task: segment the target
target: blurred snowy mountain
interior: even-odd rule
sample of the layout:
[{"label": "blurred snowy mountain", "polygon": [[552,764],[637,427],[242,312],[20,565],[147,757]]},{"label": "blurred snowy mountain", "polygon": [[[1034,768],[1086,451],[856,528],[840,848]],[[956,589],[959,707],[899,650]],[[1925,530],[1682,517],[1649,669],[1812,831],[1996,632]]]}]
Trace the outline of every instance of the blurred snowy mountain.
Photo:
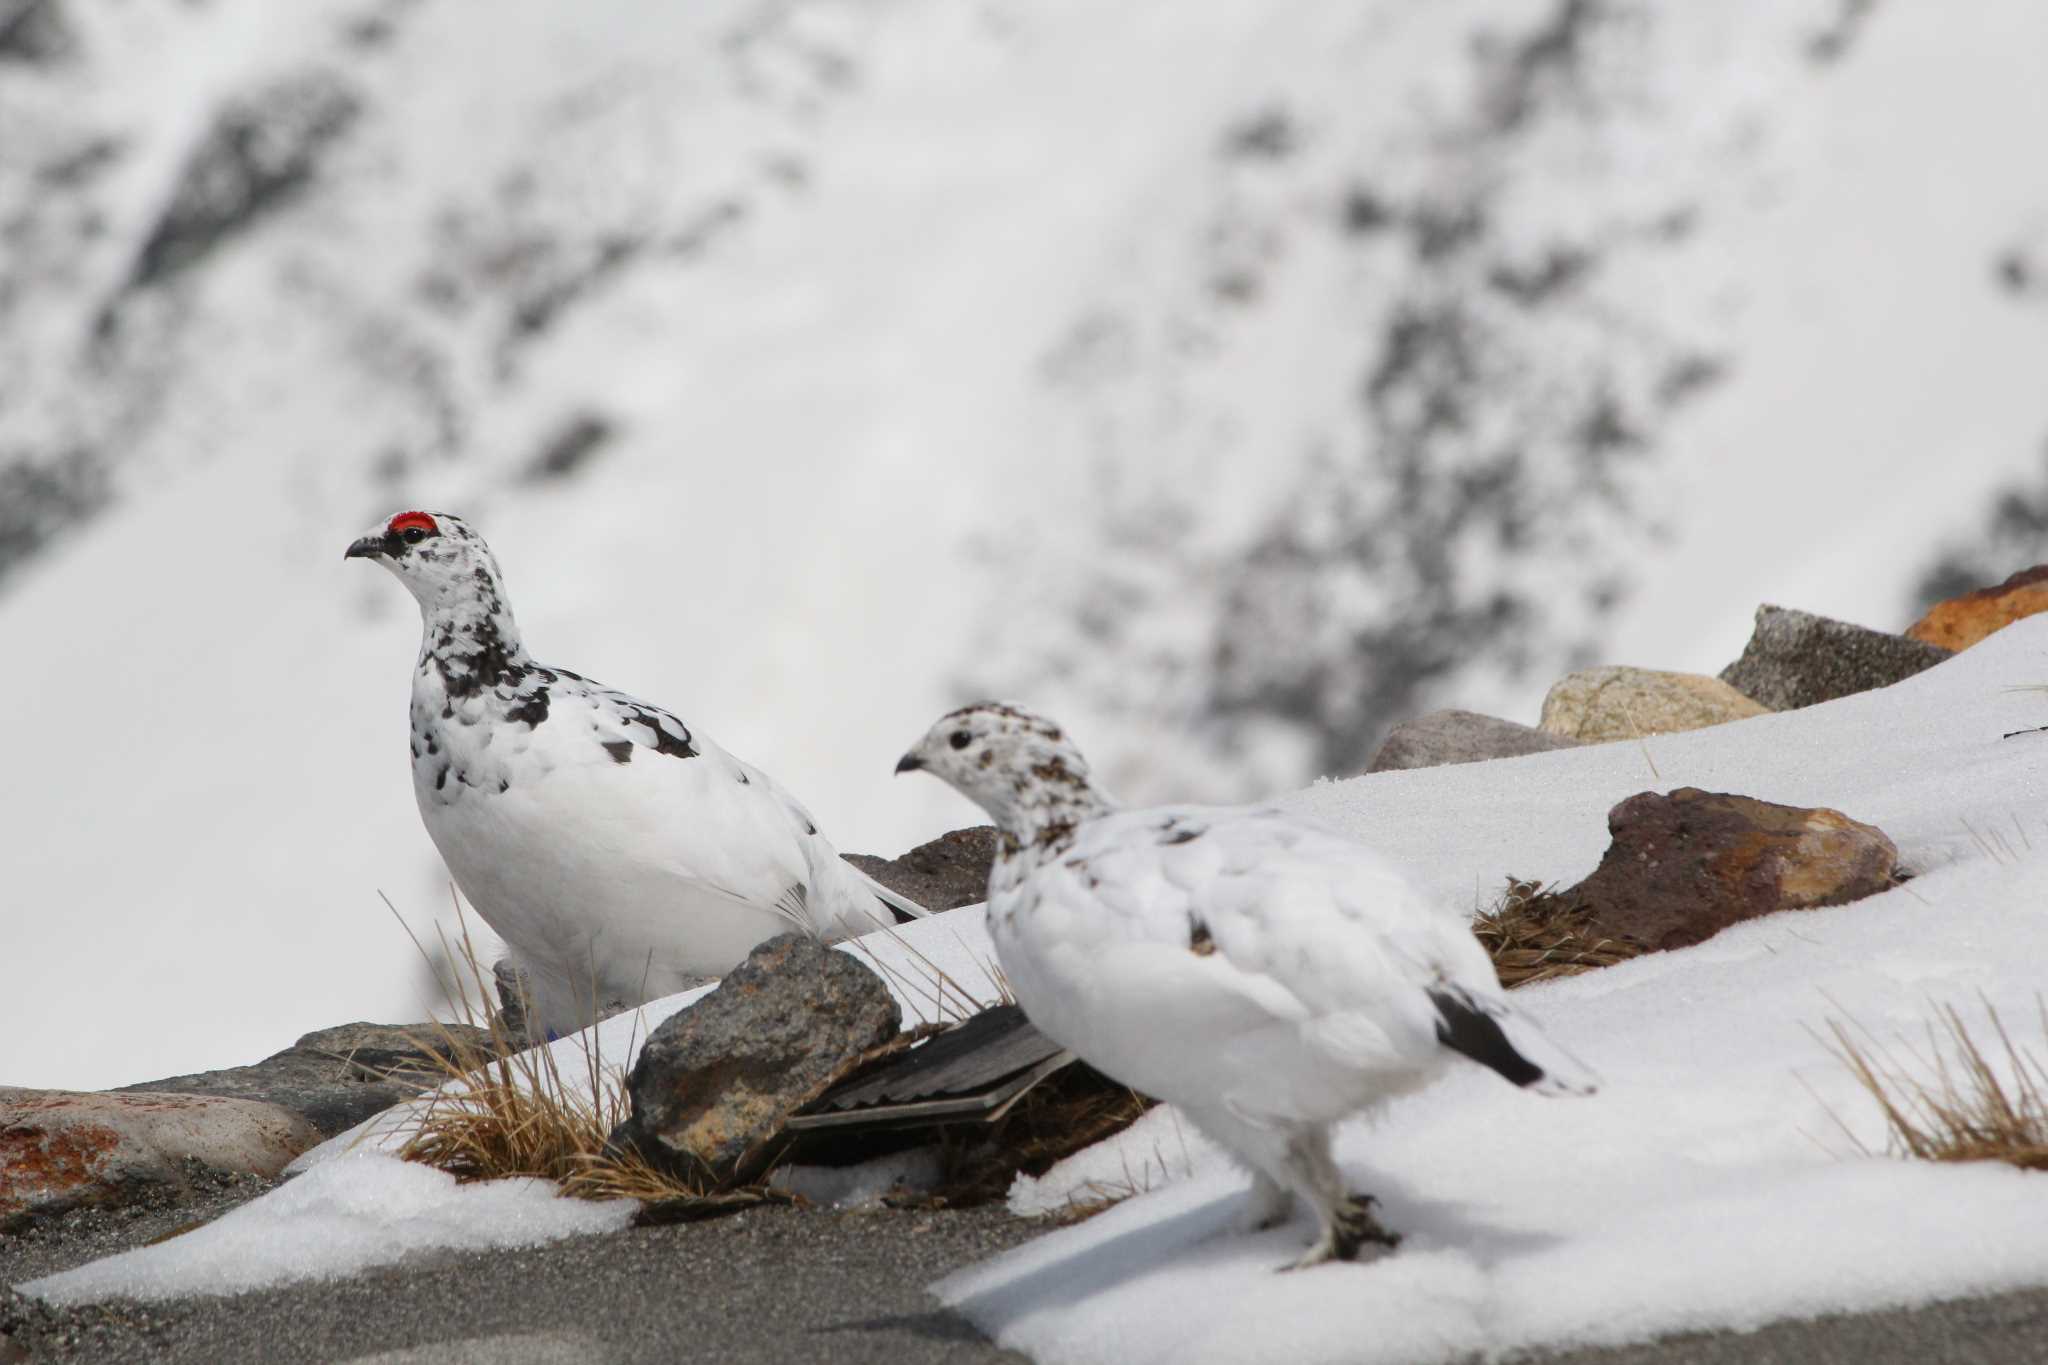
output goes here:
[{"label": "blurred snowy mountain", "polygon": [[1981,545],[1987,506],[2028,505],[2005,544],[2041,546],[2048,359],[2048,92],[2022,54],[2048,51],[2048,10],[2016,0],[1952,9],[1924,0],[1411,0],[1082,4],[1075,0],[584,0],[0,0],[0,688],[8,1009],[0,1017],[0,1081],[92,1085],[247,1060],[311,1027],[418,1010],[412,949],[375,900],[381,888],[422,928],[445,902],[444,876],[411,808],[401,730],[415,619],[396,586],[338,556],[376,518],[411,504],[460,510],[492,538],[538,654],[665,703],[798,791],[842,848],[891,852],[970,816],[936,789],[888,786],[889,764],[939,708],[981,693],[1021,696],[1066,717],[1132,797],[1246,797],[1360,767],[1386,723],[1446,703],[1528,717],[1557,671],[1597,659],[1712,670],[1734,656],[1760,599],[1899,627],[1924,577]]}]

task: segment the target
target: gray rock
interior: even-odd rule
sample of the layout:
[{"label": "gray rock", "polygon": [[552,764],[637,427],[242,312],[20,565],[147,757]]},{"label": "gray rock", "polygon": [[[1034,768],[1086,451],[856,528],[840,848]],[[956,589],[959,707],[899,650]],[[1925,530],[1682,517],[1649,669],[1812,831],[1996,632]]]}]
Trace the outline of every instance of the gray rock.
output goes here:
[{"label": "gray rock", "polygon": [[846,854],[846,860],[888,888],[909,897],[932,911],[944,911],[986,900],[988,877],[998,843],[994,826],[981,826],[951,831],[892,860],[864,854]]},{"label": "gray rock", "polygon": [[487,1052],[492,1050],[488,1031],[468,1026],[425,1023],[399,1026],[353,1023],[309,1033],[283,1051],[252,1065],[157,1080],[119,1088],[119,1093],[164,1093],[234,1097],[275,1104],[305,1118],[323,1137],[331,1137],[445,1079],[438,1062],[437,1030],[445,1028],[468,1044]]},{"label": "gray rock", "polygon": [[499,1002],[500,1017],[507,1032],[516,1038],[526,1037],[526,1014],[533,994],[525,974],[509,957],[497,960],[493,967],[493,979]]},{"label": "gray rock", "polygon": [[188,1186],[191,1168],[231,1174],[277,1175],[289,1161],[321,1138],[301,1116],[268,1103],[214,1096],[64,1092],[0,1087],[0,1234],[85,1206],[118,1206],[172,1195]]},{"label": "gray rock", "polygon": [[1580,741],[1509,721],[1477,713],[1453,709],[1432,712],[1397,725],[1380,744],[1366,772],[1415,769],[1483,761],[1580,746]]},{"label": "gray rock", "polygon": [[1775,712],[1796,709],[1896,683],[1951,657],[1952,651],[1916,640],[1766,603],[1758,608],[1753,633],[1740,659],[1722,671],[1719,678]]},{"label": "gray rock", "polygon": [[794,1111],[814,1099],[900,1030],[900,1010],[882,978],[850,954],[830,949],[803,935],[785,934],[758,946],[714,991],[654,1029],[628,1079],[633,1113],[612,1135],[613,1143],[633,1148],[689,1179],[723,1185],[743,1181],[760,1169]]}]

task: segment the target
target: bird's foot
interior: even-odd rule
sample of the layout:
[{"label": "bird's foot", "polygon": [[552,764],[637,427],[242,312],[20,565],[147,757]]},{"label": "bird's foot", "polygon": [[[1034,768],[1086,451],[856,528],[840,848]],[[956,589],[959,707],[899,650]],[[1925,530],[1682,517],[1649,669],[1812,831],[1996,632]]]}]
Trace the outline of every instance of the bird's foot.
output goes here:
[{"label": "bird's foot", "polygon": [[1392,1250],[1400,1244],[1402,1237],[1383,1226],[1373,1211],[1378,1201],[1372,1195],[1347,1195],[1337,1211],[1333,1223],[1337,1258],[1348,1260],[1354,1259],[1365,1245],[1376,1245]]},{"label": "bird's foot", "polygon": [[1403,1238],[1382,1225],[1372,1211],[1378,1200],[1369,1195],[1352,1195],[1345,1198],[1339,1205],[1319,1238],[1288,1270],[1301,1270],[1332,1260],[1354,1260],[1367,1245],[1374,1245],[1390,1250],[1397,1248]]}]

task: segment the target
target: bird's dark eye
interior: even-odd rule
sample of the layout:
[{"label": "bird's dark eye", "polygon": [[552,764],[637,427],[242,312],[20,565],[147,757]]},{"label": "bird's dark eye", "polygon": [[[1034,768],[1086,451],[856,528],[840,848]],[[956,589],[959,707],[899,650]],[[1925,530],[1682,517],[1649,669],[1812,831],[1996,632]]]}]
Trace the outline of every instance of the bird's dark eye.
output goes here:
[{"label": "bird's dark eye", "polygon": [[407,543],[416,544],[423,540],[426,535],[424,530],[416,526],[405,529],[402,533],[402,537]]},{"label": "bird's dark eye", "polygon": [[956,750],[964,749],[971,741],[971,734],[963,729],[952,733],[949,738],[950,746]]}]

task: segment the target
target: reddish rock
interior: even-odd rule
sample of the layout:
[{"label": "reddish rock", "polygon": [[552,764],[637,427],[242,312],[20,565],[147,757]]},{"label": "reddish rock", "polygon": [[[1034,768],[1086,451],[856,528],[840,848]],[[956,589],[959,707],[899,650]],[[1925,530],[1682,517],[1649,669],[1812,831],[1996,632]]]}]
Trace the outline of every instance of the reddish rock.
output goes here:
[{"label": "reddish rock", "polygon": [[1728,925],[1778,911],[1837,905],[1888,889],[1896,882],[1897,850],[1887,835],[1831,809],[1787,807],[1743,796],[1682,788],[1667,794],[1645,792],[1617,804],[1607,816],[1612,841],[1595,873],[1565,894],[1588,907],[1599,930],[1661,950],[1702,942]]},{"label": "reddish rock", "polygon": [[208,1096],[62,1092],[0,1087],[0,1234],[80,1206],[118,1204],[184,1189],[189,1162],[224,1173],[278,1174],[291,1159],[320,1140],[320,1135],[304,1118],[268,1103]]},{"label": "reddish rock", "polygon": [[1936,604],[1905,633],[1912,638],[1950,650],[1963,650],[2015,621],[2048,610],[2048,564],[2019,571],[1998,585],[1979,589]]}]

